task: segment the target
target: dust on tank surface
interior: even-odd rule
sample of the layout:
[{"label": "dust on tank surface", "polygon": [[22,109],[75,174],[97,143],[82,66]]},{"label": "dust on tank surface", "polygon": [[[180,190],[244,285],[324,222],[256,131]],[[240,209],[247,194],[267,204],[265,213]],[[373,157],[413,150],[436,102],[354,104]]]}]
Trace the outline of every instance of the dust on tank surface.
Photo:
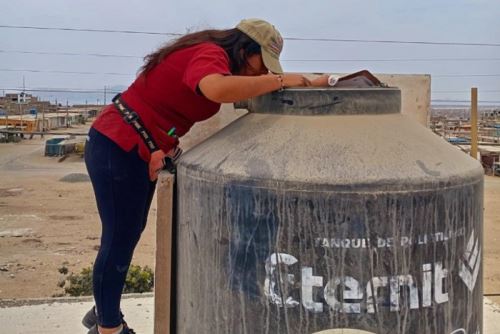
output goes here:
[{"label": "dust on tank surface", "polygon": [[482,334],[483,171],[479,163],[453,147],[424,127],[401,114],[400,90],[395,88],[374,89],[290,89],[253,99],[245,103],[250,112],[185,154],[178,167],[177,184],[178,195],[176,225],[176,325],[178,333],[268,333],[307,334],[345,331],[365,333]]}]

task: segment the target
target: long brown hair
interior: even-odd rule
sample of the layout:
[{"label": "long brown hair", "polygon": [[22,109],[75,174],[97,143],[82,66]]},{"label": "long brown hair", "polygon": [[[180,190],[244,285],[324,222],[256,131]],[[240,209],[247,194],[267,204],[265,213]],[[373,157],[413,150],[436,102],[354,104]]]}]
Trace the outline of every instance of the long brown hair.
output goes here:
[{"label": "long brown hair", "polygon": [[247,64],[247,57],[252,55],[261,53],[260,45],[253,40],[247,35],[236,28],[224,30],[205,30],[187,34],[173,41],[168,43],[154,52],[144,57],[144,64],[140,70],[140,74],[147,74],[166,57],[170,54],[178,50],[186,48],[204,42],[211,42],[223,48],[227,54],[230,60],[230,65],[231,73],[235,74],[240,72],[243,67]]}]

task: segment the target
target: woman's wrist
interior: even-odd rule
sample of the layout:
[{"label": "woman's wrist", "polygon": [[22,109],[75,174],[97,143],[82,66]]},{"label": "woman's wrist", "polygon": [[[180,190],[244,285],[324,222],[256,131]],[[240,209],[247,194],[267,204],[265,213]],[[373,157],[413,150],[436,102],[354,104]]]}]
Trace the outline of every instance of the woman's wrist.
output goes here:
[{"label": "woman's wrist", "polygon": [[339,79],[339,77],[335,75],[334,76],[333,74],[328,76],[327,81],[328,86],[332,87],[336,85],[338,83]]},{"label": "woman's wrist", "polygon": [[283,75],[279,74],[275,75],[279,84],[279,86],[277,90],[279,91],[283,91],[284,89]]}]

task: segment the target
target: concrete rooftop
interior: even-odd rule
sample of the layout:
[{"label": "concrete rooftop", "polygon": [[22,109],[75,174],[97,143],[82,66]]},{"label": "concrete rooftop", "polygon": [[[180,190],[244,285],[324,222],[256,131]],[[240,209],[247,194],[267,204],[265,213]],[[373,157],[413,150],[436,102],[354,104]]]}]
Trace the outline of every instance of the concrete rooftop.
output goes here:
[{"label": "concrete rooftop", "polygon": [[[88,297],[82,298],[59,298],[43,300],[22,300],[10,301],[0,300],[0,332],[12,334],[49,334],[87,333],[86,329],[80,323],[82,317],[93,305],[92,299]],[[152,294],[145,294],[141,295],[126,295],[122,301],[122,307],[126,320],[138,334],[152,334],[154,318],[154,299]],[[500,334],[500,306],[485,298],[484,303],[484,334]]]}]

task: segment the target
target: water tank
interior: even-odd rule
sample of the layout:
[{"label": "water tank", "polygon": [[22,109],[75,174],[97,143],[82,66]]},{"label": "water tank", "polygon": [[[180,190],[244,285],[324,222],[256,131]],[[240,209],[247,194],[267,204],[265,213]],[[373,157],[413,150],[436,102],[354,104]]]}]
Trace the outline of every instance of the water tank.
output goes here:
[{"label": "water tank", "polygon": [[401,92],[395,88],[374,89],[291,89],[252,99],[248,104],[249,113],[188,152],[178,166],[176,234],[176,327],[178,333],[189,334],[243,333],[298,334],[352,332],[369,333],[470,334],[482,333],[482,268],[483,170],[479,163],[401,113]]}]

